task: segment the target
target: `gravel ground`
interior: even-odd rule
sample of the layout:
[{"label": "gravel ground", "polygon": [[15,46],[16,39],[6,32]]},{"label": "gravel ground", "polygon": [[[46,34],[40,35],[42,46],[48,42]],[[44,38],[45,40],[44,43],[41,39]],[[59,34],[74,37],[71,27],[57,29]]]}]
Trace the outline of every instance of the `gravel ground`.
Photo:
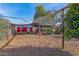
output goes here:
[{"label": "gravel ground", "polygon": [[[10,56],[68,56],[72,55],[70,56],[75,55],[79,55],[79,42],[78,44],[79,41],[67,41],[65,43],[65,49],[61,49],[61,45],[62,41],[61,42],[61,37],[54,37],[51,35],[44,35],[40,36],[40,39],[38,35],[19,35],[15,36],[15,37],[4,49],[0,50],[0,55],[5,56],[3,55]],[[75,42],[76,44],[73,43]]]}]

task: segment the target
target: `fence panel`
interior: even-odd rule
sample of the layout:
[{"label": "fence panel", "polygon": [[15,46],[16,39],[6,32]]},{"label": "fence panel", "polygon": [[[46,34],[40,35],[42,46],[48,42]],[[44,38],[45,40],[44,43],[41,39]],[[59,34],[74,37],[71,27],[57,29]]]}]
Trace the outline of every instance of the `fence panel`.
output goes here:
[{"label": "fence panel", "polygon": [[0,41],[6,39],[8,39],[8,29],[9,25],[8,27],[8,21],[3,19],[0,19]]}]

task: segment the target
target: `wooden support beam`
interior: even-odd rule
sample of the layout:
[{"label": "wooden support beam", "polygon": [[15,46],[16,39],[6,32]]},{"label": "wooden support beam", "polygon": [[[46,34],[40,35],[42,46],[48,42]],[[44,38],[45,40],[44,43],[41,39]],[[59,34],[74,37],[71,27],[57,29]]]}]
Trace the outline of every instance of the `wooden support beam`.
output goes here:
[{"label": "wooden support beam", "polygon": [[13,25],[13,35],[15,35],[15,25]]},{"label": "wooden support beam", "polygon": [[40,28],[41,28],[39,23],[39,31],[38,35],[39,33],[39,37],[40,39],[41,32]]},{"label": "wooden support beam", "polygon": [[64,49],[64,9],[61,11],[62,15],[62,28],[63,26],[62,33],[62,49]]},{"label": "wooden support beam", "polygon": [[39,20],[39,31],[38,35],[39,33],[39,39],[41,35],[41,24],[40,26],[41,22]]},{"label": "wooden support beam", "polygon": [[16,26],[12,25],[10,26],[12,26],[11,31],[12,31],[12,35],[14,35],[14,27]]}]

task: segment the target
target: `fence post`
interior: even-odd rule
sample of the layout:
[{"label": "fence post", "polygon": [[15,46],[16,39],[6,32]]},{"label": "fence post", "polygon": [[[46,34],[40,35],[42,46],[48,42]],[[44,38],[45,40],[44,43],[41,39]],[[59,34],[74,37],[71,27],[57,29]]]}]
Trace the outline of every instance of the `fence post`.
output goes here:
[{"label": "fence post", "polygon": [[39,31],[38,35],[39,34],[39,39],[41,34],[40,33],[41,32],[40,29],[40,23],[39,25]]},{"label": "fence post", "polygon": [[62,9],[61,13],[62,11],[62,49],[64,49],[64,9]]},{"label": "fence post", "polygon": [[8,20],[7,21],[7,33],[6,31],[7,35],[6,33],[7,37],[7,41],[9,38],[9,32],[10,28],[9,30],[10,24]]}]

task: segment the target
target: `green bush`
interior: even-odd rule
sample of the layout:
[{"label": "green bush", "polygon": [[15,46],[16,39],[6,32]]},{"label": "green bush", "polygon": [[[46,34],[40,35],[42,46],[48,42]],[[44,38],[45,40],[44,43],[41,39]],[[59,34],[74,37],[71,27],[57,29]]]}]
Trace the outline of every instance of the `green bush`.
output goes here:
[{"label": "green bush", "polygon": [[43,29],[43,33],[50,34],[52,33],[52,29],[50,27],[48,28]]},{"label": "green bush", "polygon": [[69,6],[69,8],[65,15],[65,20],[64,18],[65,26],[65,36],[69,38],[74,38],[79,37],[79,4],[69,4],[68,8]]}]

